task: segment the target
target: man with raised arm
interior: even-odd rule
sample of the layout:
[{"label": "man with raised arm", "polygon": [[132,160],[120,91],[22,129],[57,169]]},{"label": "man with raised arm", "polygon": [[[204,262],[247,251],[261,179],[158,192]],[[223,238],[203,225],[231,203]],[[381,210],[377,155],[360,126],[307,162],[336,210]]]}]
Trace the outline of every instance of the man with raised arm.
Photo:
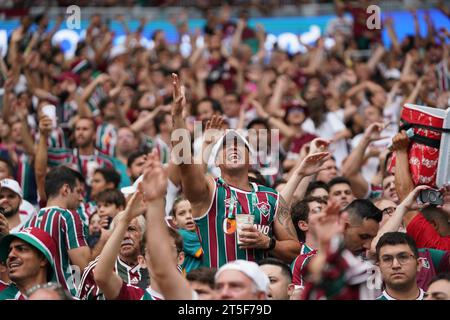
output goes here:
[{"label": "man with raised arm", "polygon": [[[250,153],[248,142],[232,129],[217,143],[220,143],[216,158],[216,163],[221,171],[221,177],[215,179],[208,175],[205,175],[201,164],[194,164],[190,155],[182,154],[184,160],[180,162],[181,179],[183,192],[192,205],[192,213],[196,221],[201,239],[203,250],[205,254],[203,264],[208,267],[219,267],[230,261],[240,259],[252,261],[259,261],[269,253],[289,263],[296,257],[300,249],[300,245],[285,201],[274,189],[248,182],[248,176]],[[185,121],[183,115],[185,99],[178,76],[173,73],[174,99],[172,110],[173,129],[172,139],[174,154],[180,149],[184,152],[190,152],[190,139],[180,139],[176,141],[175,134],[182,133],[185,128]],[[236,214],[254,214],[254,226],[243,227],[240,237],[242,244],[237,245],[236,222]]]}]

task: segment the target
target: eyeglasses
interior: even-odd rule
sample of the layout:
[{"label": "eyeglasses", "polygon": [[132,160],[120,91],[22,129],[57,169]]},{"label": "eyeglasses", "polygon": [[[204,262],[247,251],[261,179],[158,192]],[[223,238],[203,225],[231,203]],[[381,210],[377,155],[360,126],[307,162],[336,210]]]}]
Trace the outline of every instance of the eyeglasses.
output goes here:
[{"label": "eyeglasses", "polygon": [[410,258],[414,258],[416,257],[412,254],[404,253],[400,253],[395,256],[391,255],[383,255],[380,260],[380,263],[387,267],[391,267],[393,264],[394,259],[398,259],[397,260],[401,266],[407,263],[412,259]]},{"label": "eyeglasses", "polygon": [[388,207],[382,210],[382,215],[386,214],[390,216],[393,216],[391,215],[395,212],[396,208],[397,207]]}]

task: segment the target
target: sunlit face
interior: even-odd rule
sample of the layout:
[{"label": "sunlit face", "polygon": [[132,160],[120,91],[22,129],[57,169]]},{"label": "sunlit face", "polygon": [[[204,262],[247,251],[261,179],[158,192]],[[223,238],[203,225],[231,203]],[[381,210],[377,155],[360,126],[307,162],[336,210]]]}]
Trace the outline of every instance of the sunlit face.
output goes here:
[{"label": "sunlit face", "polygon": [[197,281],[190,281],[190,286],[198,295],[199,300],[215,300],[216,298],[216,294],[213,288],[211,288],[208,284]]},{"label": "sunlit face", "polygon": [[84,147],[88,146],[94,142],[95,136],[95,129],[94,124],[89,120],[85,119],[81,119],[76,122],[75,129],[75,140],[77,147]]},{"label": "sunlit face", "polygon": [[396,203],[400,202],[399,201],[395,185],[395,175],[391,175],[383,179],[383,198],[390,200]]},{"label": "sunlit face", "polygon": [[216,162],[221,170],[230,171],[241,170],[249,167],[249,153],[247,147],[243,143],[227,142],[224,147],[220,148],[216,160]]},{"label": "sunlit face", "polygon": [[261,300],[265,298],[265,294],[262,294],[256,290],[256,286],[252,280],[243,273],[239,271],[235,270],[226,270],[221,272],[216,280],[216,292],[219,300]]},{"label": "sunlit face", "polygon": [[367,127],[371,124],[377,122],[381,122],[382,120],[381,110],[374,106],[369,106],[364,110],[364,114],[365,126]]},{"label": "sunlit face", "polygon": [[10,176],[10,172],[7,163],[0,161],[0,180],[7,178],[13,178]]},{"label": "sunlit face", "polygon": [[411,283],[416,282],[416,277],[417,273],[420,269],[421,265],[411,249],[407,244],[399,244],[395,245],[386,245],[381,247],[378,258],[379,260],[379,265],[382,276],[387,288],[391,288],[397,290],[401,290],[410,287]]},{"label": "sunlit face", "polygon": [[1,139],[5,139],[9,137],[11,130],[11,129],[8,123],[4,122],[1,118],[0,120],[0,137]]},{"label": "sunlit face", "polygon": [[10,244],[9,248],[9,252],[6,263],[8,268],[8,274],[11,281],[18,283],[22,283],[24,280],[38,277],[39,273],[43,271],[46,272],[46,267],[48,263],[44,256],[39,254],[38,250],[22,240],[18,239],[14,239]]},{"label": "sunlit face", "polygon": [[428,288],[428,289],[425,295],[425,299],[423,300],[450,300],[450,281],[445,279],[441,279],[441,280],[434,281]]},{"label": "sunlit face", "polygon": [[346,183],[339,183],[330,187],[330,191],[329,195],[330,199],[339,204],[341,210],[345,208],[354,200],[354,196],[351,187]]},{"label": "sunlit face", "polygon": [[316,226],[318,225],[319,221],[319,220],[322,215],[320,215],[325,207],[325,205],[321,203],[314,201],[310,201],[312,202],[308,202],[308,206],[309,210],[308,215],[308,221],[300,221],[299,224],[299,228],[306,233],[310,233],[314,236],[316,236]]},{"label": "sunlit face", "polygon": [[268,277],[270,281],[268,298],[275,300],[289,300],[288,291],[288,286],[290,283],[290,279],[284,274],[282,269],[280,266],[268,264],[260,265],[260,268]]},{"label": "sunlit face", "polygon": [[386,199],[382,199],[376,205],[378,209],[380,209],[383,215],[382,217],[382,221],[380,223],[380,228],[387,222],[395,211],[397,206],[398,205],[394,202],[390,200]]},{"label": "sunlit face", "polygon": [[103,118],[105,121],[116,119],[117,116],[116,109],[115,105],[113,101],[109,101],[104,107],[102,110]]},{"label": "sunlit face", "polygon": [[21,132],[22,128],[22,123],[20,122],[16,122],[12,124],[11,129],[11,137],[13,141],[17,144],[21,144],[22,142],[23,141]]},{"label": "sunlit face", "polygon": [[226,95],[223,100],[223,104],[222,105],[224,114],[229,117],[237,117],[239,116],[240,104],[237,97],[234,95]]},{"label": "sunlit face", "polygon": [[131,178],[134,180],[138,178],[143,172],[146,159],[146,156],[144,155],[141,156],[135,159],[129,169]]},{"label": "sunlit face", "polygon": [[302,108],[301,108],[294,107],[287,110],[288,114],[287,119],[287,123],[290,125],[301,125],[304,121],[306,117],[304,112]]},{"label": "sunlit face", "polygon": [[95,172],[92,179],[91,186],[91,197],[94,197],[107,188],[107,183],[102,173],[98,172]]},{"label": "sunlit face", "polygon": [[121,128],[118,130],[117,137],[117,148],[119,152],[125,154],[130,153],[138,149],[138,141],[132,130],[128,128]]},{"label": "sunlit face", "polygon": [[192,214],[192,210],[190,202],[187,200],[183,200],[179,202],[178,202],[175,207],[175,216],[173,221],[177,227],[191,231],[195,231],[196,229],[196,225],[193,218]]},{"label": "sunlit face", "polygon": [[122,209],[123,211],[123,207],[117,207],[117,205],[113,203],[98,202],[97,205],[97,210],[100,217],[108,216],[109,217],[114,218]]},{"label": "sunlit face", "polygon": [[332,159],[328,159],[324,164],[325,169],[321,171],[317,174],[316,180],[321,181],[325,183],[327,183],[338,175],[338,169],[336,165],[336,161]]},{"label": "sunlit face", "polygon": [[72,191],[69,186],[68,188],[67,201],[67,209],[72,210],[76,210],[79,206],[80,204],[83,200],[84,187],[80,181],[76,180],[76,184]]},{"label": "sunlit face", "polygon": [[4,216],[8,218],[13,216],[19,212],[19,208],[21,204],[22,200],[18,194],[7,188],[1,188],[0,191],[0,200],[2,203],[1,207],[4,209]]},{"label": "sunlit face", "polygon": [[310,194],[311,197],[316,197],[326,200],[324,201],[328,201],[329,195],[327,190],[322,188],[315,188]]},{"label": "sunlit face", "polygon": [[141,241],[143,234],[137,218],[134,218],[128,226],[127,230],[123,239],[121,243],[120,251],[120,255],[127,258],[132,257],[137,260],[137,257],[140,253]]},{"label": "sunlit face", "polygon": [[369,249],[373,239],[377,234],[379,227],[378,222],[372,219],[364,219],[357,223],[351,222],[347,225],[344,234],[344,239],[346,248],[352,252],[353,254],[358,255]]},{"label": "sunlit face", "polygon": [[198,120],[203,122],[203,121],[211,119],[212,115],[213,117],[214,111],[212,105],[210,101],[204,101],[200,103],[199,103],[197,107],[197,110]]},{"label": "sunlit face", "polygon": [[99,214],[95,213],[91,218],[89,224],[89,234],[92,235],[101,231],[100,218]]}]

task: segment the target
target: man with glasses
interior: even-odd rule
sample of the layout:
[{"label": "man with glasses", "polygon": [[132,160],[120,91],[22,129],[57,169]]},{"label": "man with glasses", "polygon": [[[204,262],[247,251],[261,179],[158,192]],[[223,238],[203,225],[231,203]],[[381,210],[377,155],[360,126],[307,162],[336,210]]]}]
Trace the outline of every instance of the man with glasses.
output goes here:
[{"label": "man with glasses", "polygon": [[397,232],[388,232],[383,235],[378,242],[376,248],[376,252],[378,263],[385,285],[385,289],[382,294],[376,300],[423,300],[424,296],[424,291],[418,287],[416,278],[419,271],[422,266],[420,262],[418,250],[413,239],[405,233]]}]

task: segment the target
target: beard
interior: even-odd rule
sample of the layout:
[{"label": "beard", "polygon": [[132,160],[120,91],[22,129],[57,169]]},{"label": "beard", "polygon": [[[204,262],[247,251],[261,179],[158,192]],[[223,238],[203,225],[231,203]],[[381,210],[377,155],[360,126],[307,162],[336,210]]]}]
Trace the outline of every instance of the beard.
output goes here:
[{"label": "beard", "polygon": [[9,218],[13,216],[18,213],[19,209],[19,207],[15,208],[11,207],[10,209],[5,210],[4,208],[0,208],[0,213],[1,213],[7,218]]},{"label": "beard", "polygon": [[387,286],[392,289],[398,291],[403,291],[408,289],[415,285],[416,281],[415,279],[405,279],[405,280],[401,282],[385,281]]}]

